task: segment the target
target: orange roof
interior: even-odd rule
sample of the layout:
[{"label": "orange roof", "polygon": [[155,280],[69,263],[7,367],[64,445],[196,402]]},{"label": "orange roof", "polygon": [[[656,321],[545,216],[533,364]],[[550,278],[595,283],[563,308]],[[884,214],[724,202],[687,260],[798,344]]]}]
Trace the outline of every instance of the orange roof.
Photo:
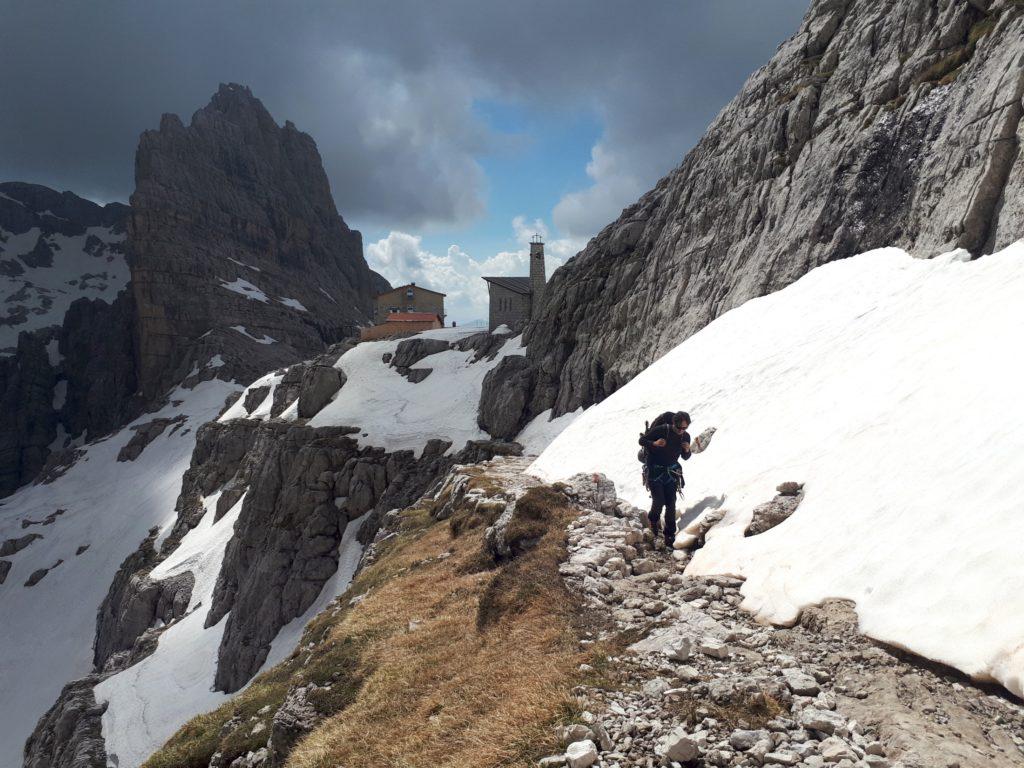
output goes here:
[{"label": "orange roof", "polygon": [[436,313],[418,312],[400,312],[387,314],[384,322],[423,322],[436,321],[441,322],[440,318]]}]

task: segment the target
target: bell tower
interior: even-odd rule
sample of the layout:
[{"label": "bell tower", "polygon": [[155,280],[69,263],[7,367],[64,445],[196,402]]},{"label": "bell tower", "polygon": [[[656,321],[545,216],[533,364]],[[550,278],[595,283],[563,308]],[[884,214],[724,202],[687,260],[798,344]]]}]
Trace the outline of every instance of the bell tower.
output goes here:
[{"label": "bell tower", "polygon": [[539,234],[535,234],[530,240],[530,284],[532,293],[531,300],[531,319],[539,316],[542,304],[546,281],[544,246],[543,240]]}]

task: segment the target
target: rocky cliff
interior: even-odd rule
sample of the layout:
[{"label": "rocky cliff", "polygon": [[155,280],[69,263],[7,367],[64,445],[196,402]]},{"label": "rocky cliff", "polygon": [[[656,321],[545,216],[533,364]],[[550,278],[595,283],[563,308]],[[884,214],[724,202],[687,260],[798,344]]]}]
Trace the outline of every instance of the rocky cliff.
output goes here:
[{"label": "rocky cliff", "polygon": [[287,121],[281,128],[245,86],[223,84],[207,106],[197,111],[187,127],[176,115],[163,115],[159,129],[142,134],[136,158],[136,189],[131,198],[129,238],[133,293],[138,308],[137,355],[140,386],[145,397],[157,397],[199,363],[194,345],[213,328],[223,333],[217,349],[233,375],[244,383],[277,366],[317,354],[370,319],[372,295],[386,284],[365,265],[360,234],[348,227],[337,212],[314,140]]},{"label": "rocky cliff", "polygon": [[888,4],[862,0],[814,0],[798,32],[745,85],[680,164],[552,276],[542,312],[525,333],[531,367],[531,391],[518,423],[553,406],[557,414],[602,400],[675,345],[744,300],[783,288],[816,265],[891,244],[925,257],[960,247],[981,256],[1024,235],[1024,161],[1019,152],[1024,90],[1024,7],[1008,0],[902,0]]},{"label": "rocky cliff", "polygon": [[0,184],[0,431],[0,497],[33,480],[74,441],[94,440],[120,427],[146,409],[159,404],[173,385],[214,377],[247,383],[268,371],[310,357],[369,321],[372,296],[389,285],[365,264],[360,234],[348,228],[337,212],[314,140],[288,122],[280,128],[257,98],[241,85],[223,85],[187,128],[175,115],[165,115],[158,130],[143,133],[136,156],[137,186],[129,207],[115,202],[102,207],[69,193],[23,183]]},{"label": "rocky cliff", "polygon": [[60,193],[42,186],[22,183],[0,183],[0,448],[0,497],[36,477],[52,455],[63,450],[69,437],[97,437],[124,423],[133,409],[132,396],[136,389],[132,356],[131,298],[125,289],[130,278],[124,245],[128,208],[115,202],[102,207],[68,192]]}]

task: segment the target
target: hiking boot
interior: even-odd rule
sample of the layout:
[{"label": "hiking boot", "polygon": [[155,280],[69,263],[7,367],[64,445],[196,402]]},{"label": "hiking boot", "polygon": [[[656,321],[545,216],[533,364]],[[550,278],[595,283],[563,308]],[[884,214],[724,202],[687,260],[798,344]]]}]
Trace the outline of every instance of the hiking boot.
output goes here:
[{"label": "hiking boot", "polygon": [[648,517],[649,526],[655,540],[657,541],[662,535],[660,521],[656,520],[652,520]]}]

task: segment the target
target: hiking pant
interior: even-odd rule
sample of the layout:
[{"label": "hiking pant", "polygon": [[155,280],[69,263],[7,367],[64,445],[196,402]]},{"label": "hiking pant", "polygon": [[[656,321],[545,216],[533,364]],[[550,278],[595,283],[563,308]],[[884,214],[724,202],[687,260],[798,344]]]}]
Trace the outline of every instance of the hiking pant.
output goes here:
[{"label": "hiking pant", "polygon": [[663,508],[664,510],[664,536],[666,543],[670,548],[674,544],[676,531],[676,502],[677,484],[674,478],[665,482],[653,481],[649,484],[652,498],[652,505],[648,517],[652,527],[656,531]]}]

